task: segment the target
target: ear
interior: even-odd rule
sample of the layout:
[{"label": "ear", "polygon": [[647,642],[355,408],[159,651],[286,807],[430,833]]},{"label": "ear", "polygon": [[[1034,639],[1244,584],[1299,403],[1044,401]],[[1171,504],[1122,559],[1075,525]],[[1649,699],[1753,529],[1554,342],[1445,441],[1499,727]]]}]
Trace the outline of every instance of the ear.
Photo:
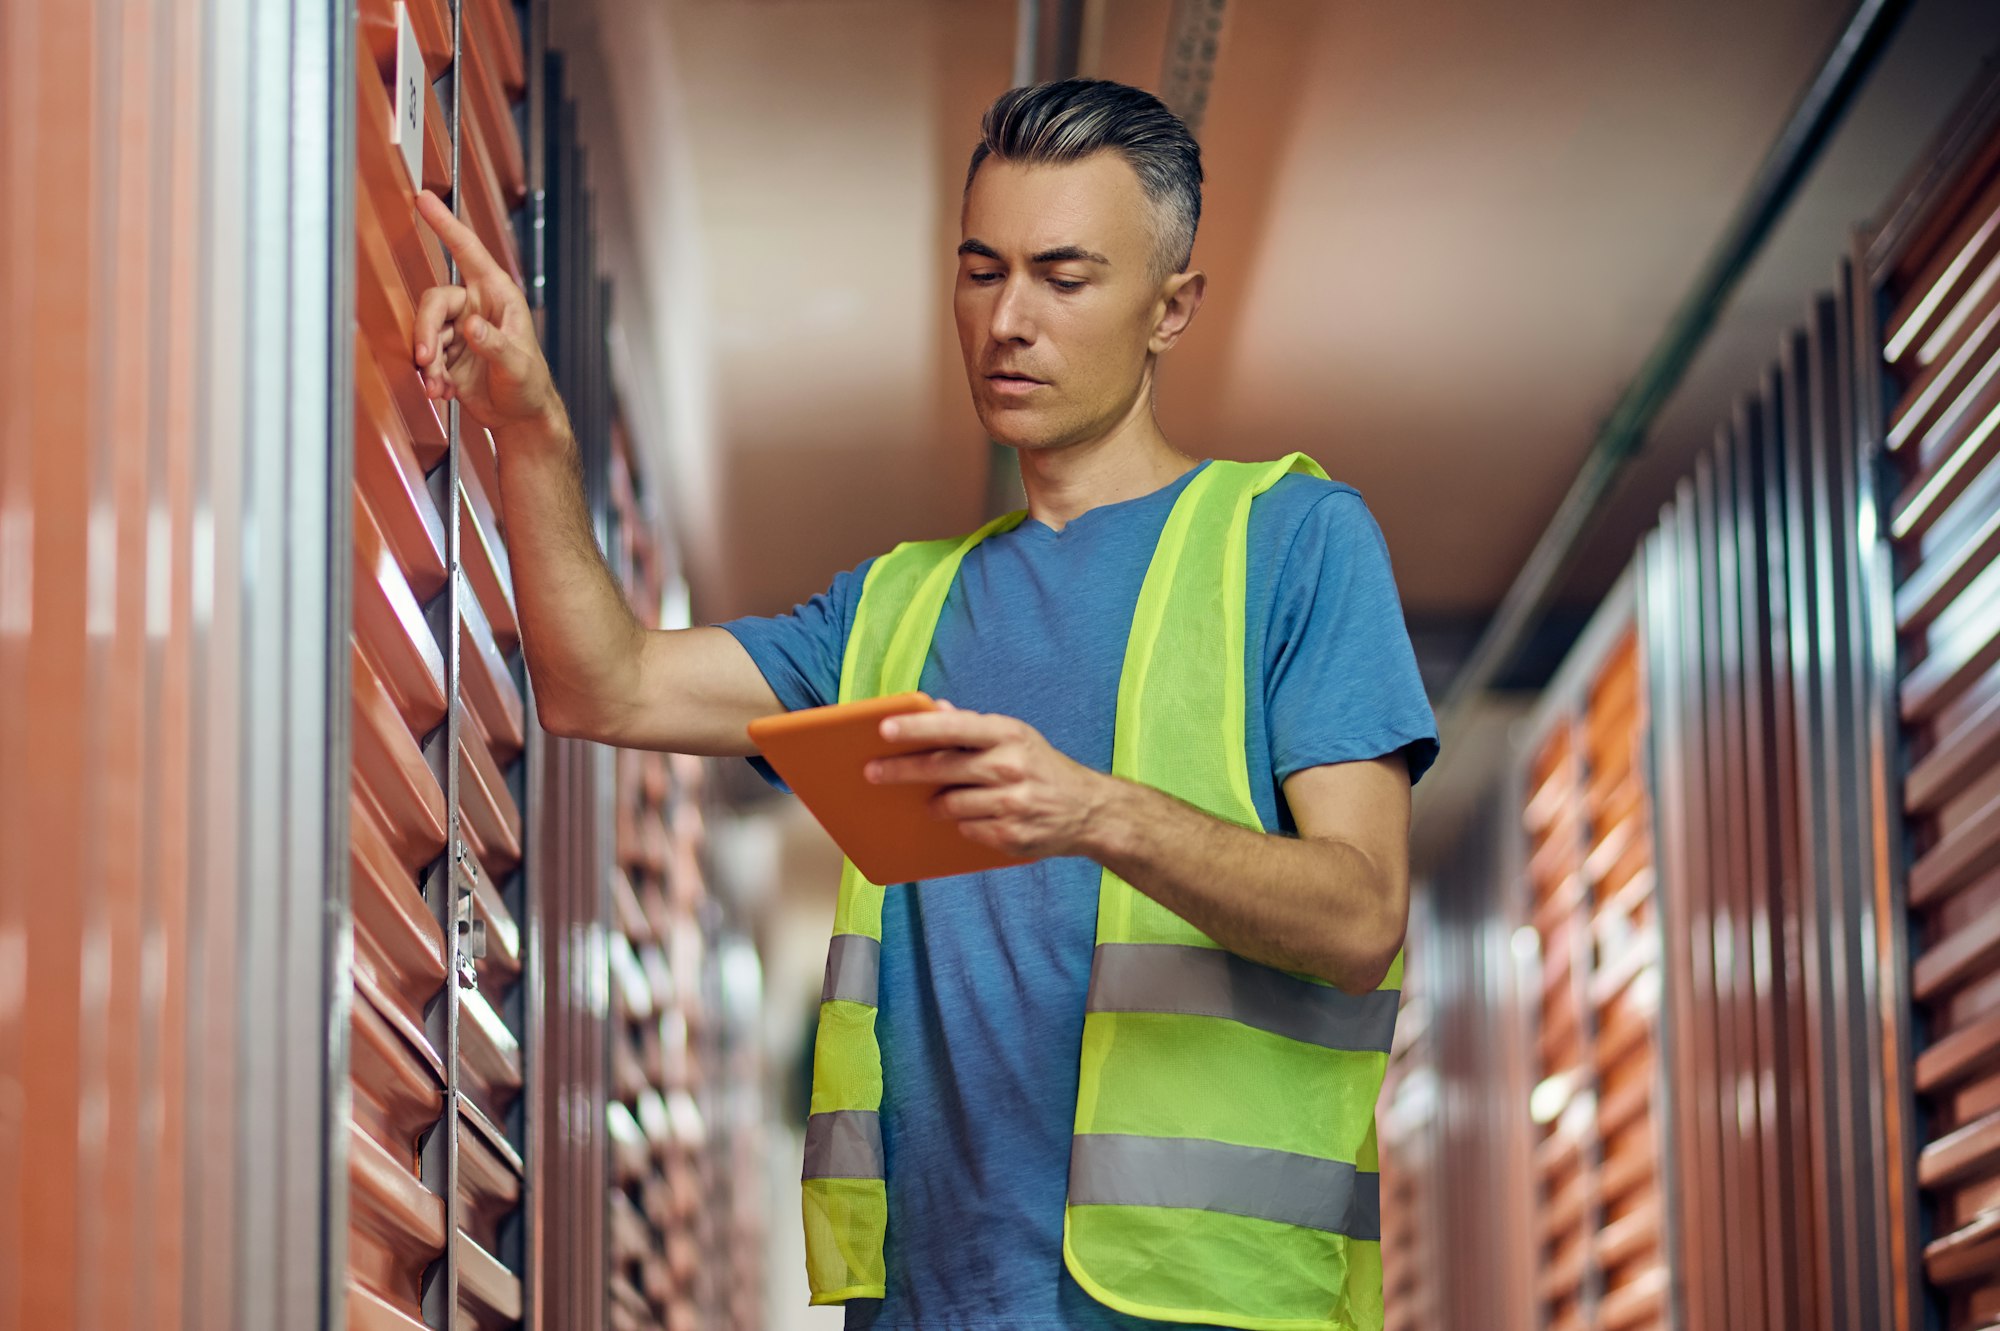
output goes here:
[{"label": "ear", "polygon": [[1158,304],[1158,312],[1148,345],[1150,354],[1159,355],[1172,348],[1190,325],[1204,298],[1206,281],[1205,273],[1196,270],[1172,275],[1162,286]]}]

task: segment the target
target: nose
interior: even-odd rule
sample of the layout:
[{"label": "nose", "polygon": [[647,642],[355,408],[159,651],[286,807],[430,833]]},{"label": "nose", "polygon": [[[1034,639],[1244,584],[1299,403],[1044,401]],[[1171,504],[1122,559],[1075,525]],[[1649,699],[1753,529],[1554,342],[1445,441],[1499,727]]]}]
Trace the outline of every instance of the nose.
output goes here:
[{"label": "nose", "polygon": [[1009,275],[995,298],[989,321],[989,335],[996,343],[1033,343],[1035,333],[1027,283],[1018,275]]}]

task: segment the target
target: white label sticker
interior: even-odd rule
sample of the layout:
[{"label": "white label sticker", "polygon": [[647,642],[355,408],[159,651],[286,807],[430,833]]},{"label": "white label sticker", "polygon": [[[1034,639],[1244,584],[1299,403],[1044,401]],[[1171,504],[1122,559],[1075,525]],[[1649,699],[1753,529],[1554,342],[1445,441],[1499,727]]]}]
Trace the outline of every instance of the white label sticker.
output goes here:
[{"label": "white label sticker", "polygon": [[396,60],[394,122],[392,126],[392,142],[398,146],[414,189],[421,187],[423,126],[428,80],[420,47],[409,16],[407,4],[399,2],[397,6],[397,56]]}]

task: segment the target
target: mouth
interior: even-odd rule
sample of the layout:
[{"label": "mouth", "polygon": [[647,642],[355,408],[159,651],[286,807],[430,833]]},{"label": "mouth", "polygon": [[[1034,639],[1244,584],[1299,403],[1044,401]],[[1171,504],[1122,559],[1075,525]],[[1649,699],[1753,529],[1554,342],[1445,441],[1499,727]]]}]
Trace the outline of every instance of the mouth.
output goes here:
[{"label": "mouth", "polygon": [[985,378],[996,393],[1009,396],[1024,396],[1039,388],[1047,386],[1044,382],[1025,375],[1004,372],[987,374]]}]

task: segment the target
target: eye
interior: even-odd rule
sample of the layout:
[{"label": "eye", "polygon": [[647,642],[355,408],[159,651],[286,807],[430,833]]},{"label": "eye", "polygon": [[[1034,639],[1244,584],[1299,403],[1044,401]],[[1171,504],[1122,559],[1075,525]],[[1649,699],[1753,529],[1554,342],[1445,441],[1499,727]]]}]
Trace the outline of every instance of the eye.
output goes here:
[{"label": "eye", "polygon": [[1078,291],[1086,285],[1085,281],[1073,279],[1051,278],[1049,283],[1058,290],[1067,293]]},{"label": "eye", "polygon": [[987,270],[983,271],[974,271],[967,273],[967,279],[976,285],[989,285],[1002,279],[1002,274],[994,271]]}]

